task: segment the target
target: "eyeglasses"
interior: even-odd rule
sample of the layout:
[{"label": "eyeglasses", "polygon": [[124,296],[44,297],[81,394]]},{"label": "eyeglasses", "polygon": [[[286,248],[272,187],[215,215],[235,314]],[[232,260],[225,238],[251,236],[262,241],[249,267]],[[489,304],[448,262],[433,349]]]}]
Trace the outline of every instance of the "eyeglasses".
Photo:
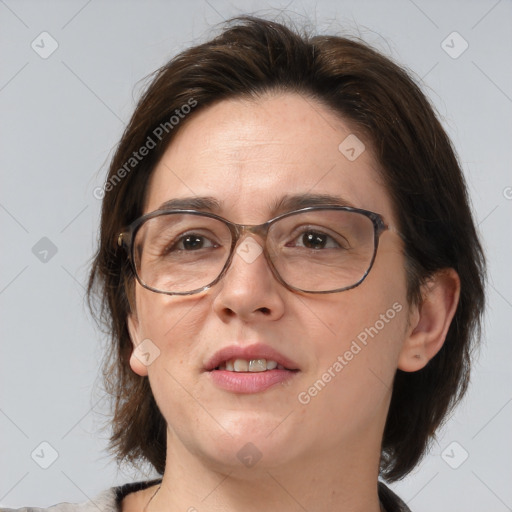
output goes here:
[{"label": "eyeglasses", "polygon": [[[381,215],[362,209],[340,206],[311,206],[280,215],[260,225],[243,225],[234,223],[214,214],[193,210],[158,210],[145,215],[136,220],[123,232],[118,235],[118,245],[125,248],[137,280],[144,287],[154,292],[172,295],[189,295],[201,292],[215,285],[227,272],[235,253],[249,264],[264,255],[275,278],[290,290],[311,293],[328,293],[341,292],[358,286],[366,278],[375,260],[380,234],[391,227],[386,225]],[[263,246],[255,238],[247,238],[243,243],[237,244],[247,232],[263,240]]]}]

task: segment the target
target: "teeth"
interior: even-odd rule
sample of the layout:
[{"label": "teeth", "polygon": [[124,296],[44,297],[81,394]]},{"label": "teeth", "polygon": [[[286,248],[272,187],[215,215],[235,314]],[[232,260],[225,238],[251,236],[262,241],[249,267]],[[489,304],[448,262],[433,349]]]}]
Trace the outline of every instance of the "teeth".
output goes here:
[{"label": "teeth", "polygon": [[266,369],[269,370],[275,369],[278,365],[276,361],[275,361],[270,360],[266,362]]},{"label": "teeth", "polygon": [[249,363],[249,371],[252,372],[259,372],[264,371],[267,369],[266,360],[264,359],[258,359],[254,360],[250,360]]},{"label": "teeth", "polygon": [[240,359],[236,359],[233,364],[234,366],[234,371],[239,372],[247,372],[249,369],[249,362],[246,360]]},{"label": "teeth", "polygon": [[242,359],[233,359],[225,362],[218,367],[219,370],[224,370],[238,372],[262,372],[267,370],[280,369],[284,369],[284,367],[280,365],[275,361],[271,360],[261,359],[246,360]]}]

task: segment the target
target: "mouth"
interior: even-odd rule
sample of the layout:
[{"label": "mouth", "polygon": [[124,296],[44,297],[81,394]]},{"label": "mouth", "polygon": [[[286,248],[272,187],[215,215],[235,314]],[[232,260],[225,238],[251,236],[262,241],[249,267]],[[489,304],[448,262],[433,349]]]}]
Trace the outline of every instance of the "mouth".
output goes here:
[{"label": "mouth", "polygon": [[248,372],[253,373],[276,370],[274,369],[293,371],[300,370],[296,363],[268,345],[262,344],[247,345],[249,346],[231,345],[223,348],[218,351],[205,363],[204,367],[205,371],[209,371],[222,370],[234,372]]},{"label": "mouth", "polygon": [[223,390],[238,393],[256,393],[264,391],[277,384],[286,382],[300,371],[297,364],[283,355],[266,345],[259,344],[245,347],[233,345],[220,350],[206,363],[205,369],[212,383]]},{"label": "mouth", "polygon": [[299,370],[292,370],[287,368],[273,360],[268,360],[263,358],[259,359],[249,359],[251,360],[237,358],[226,361],[216,367],[214,370],[223,370],[232,372],[243,373],[247,372],[252,373],[257,373],[274,370],[275,369],[282,370],[297,371]]}]

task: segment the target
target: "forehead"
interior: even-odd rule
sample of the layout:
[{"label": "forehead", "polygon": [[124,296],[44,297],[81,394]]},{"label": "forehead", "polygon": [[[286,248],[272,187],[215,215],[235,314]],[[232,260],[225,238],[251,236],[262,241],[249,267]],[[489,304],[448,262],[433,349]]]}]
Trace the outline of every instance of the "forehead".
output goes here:
[{"label": "forehead", "polygon": [[235,222],[256,224],[268,220],[283,196],[305,195],[327,195],[341,198],[339,202],[381,213],[389,222],[393,222],[392,209],[388,193],[381,182],[378,162],[374,159],[370,142],[336,114],[315,100],[295,94],[266,95],[257,99],[233,99],[221,101],[198,112],[179,131],[165,152],[152,174],[147,191],[144,213],[156,210],[171,199],[208,196],[215,198],[218,205],[215,212]]}]

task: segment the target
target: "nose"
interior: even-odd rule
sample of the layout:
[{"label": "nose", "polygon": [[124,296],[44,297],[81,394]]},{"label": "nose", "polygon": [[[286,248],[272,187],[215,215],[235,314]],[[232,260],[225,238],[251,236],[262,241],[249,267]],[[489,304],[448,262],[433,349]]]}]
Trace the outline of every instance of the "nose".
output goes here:
[{"label": "nose", "polygon": [[263,319],[267,321],[276,320],[282,316],[284,311],[284,297],[289,291],[280,283],[276,279],[263,252],[263,244],[260,238],[249,234],[240,239],[234,252],[230,266],[218,285],[218,292],[214,300],[213,309],[223,319],[236,316],[247,322],[256,321]]}]

